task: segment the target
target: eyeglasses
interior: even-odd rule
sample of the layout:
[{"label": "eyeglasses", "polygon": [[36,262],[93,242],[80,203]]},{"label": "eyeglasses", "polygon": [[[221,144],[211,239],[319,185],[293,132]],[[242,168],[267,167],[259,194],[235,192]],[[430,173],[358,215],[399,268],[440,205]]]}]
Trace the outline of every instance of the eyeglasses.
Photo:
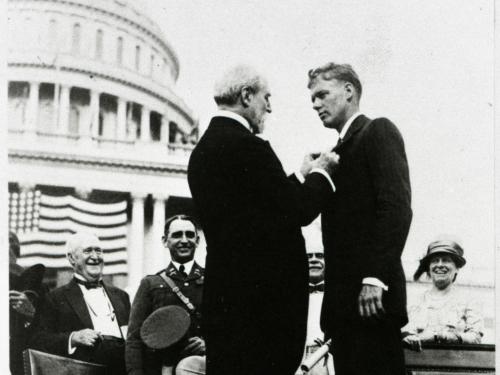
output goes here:
[{"label": "eyeglasses", "polygon": [[82,250],[82,251],[84,255],[89,255],[93,252],[97,255],[99,256],[103,254],[103,250],[101,248],[97,247],[89,247]]}]

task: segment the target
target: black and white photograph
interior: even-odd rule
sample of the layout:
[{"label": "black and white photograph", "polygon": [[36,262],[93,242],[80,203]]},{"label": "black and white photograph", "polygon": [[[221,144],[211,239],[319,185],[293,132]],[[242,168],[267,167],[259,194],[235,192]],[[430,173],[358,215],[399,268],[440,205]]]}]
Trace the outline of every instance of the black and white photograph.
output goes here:
[{"label": "black and white photograph", "polygon": [[2,131],[2,245],[10,247],[1,264],[10,271],[1,283],[4,294],[3,317],[0,373],[15,375],[383,375],[496,374],[496,265],[498,261],[498,164],[495,120],[498,74],[498,4],[493,0],[267,0],[4,0],[1,8],[5,22],[0,31],[3,52]]}]

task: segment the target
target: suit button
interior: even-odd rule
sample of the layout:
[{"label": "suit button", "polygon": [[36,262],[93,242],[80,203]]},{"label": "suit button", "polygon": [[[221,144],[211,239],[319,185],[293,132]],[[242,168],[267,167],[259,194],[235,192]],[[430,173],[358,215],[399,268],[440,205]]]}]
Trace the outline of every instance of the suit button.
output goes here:
[{"label": "suit button", "polygon": [[189,286],[189,284],[190,283],[186,282],[185,281],[184,286]]}]

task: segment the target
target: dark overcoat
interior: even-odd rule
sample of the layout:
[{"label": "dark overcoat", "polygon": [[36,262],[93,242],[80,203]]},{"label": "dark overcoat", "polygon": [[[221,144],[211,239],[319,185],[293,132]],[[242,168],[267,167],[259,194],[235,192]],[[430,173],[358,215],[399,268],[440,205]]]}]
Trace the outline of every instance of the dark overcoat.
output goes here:
[{"label": "dark overcoat", "polygon": [[312,172],[301,185],[295,177],[287,177],[280,162],[268,142],[254,135],[238,121],[224,117],[214,117],[205,133],[192,153],[188,168],[188,180],[193,198],[207,241],[206,278],[203,300],[203,324],[207,347],[207,374],[228,374],[290,375],[297,369],[302,356],[306,330],[308,295],[308,271],[304,243],[300,227],[312,221],[333,193],[326,177]]}]

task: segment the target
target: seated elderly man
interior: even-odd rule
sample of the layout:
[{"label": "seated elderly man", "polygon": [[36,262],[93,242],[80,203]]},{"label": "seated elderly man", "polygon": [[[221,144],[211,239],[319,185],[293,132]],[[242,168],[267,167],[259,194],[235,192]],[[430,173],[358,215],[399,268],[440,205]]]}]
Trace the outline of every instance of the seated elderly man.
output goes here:
[{"label": "seated elderly man", "polygon": [[70,282],[48,293],[40,311],[40,321],[32,340],[32,347],[46,352],[89,362],[102,364],[107,366],[107,374],[114,375],[125,375],[124,344],[130,309],[129,295],[124,291],[102,281],[104,263],[103,254],[99,240],[94,234],[80,232],[69,237],[66,244],[68,259],[74,270],[74,276]]},{"label": "seated elderly man", "polygon": [[426,256],[420,261],[420,265],[414,276],[416,282],[425,271],[432,282],[432,287],[423,294],[418,301],[417,305],[409,309],[409,324],[403,328],[403,340],[415,350],[421,351],[421,343],[426,342],[451,343],[480,343],[483,333],[483,320],[477,308],[471,302],[468,297],[452,286],[460,269],[467,262],[463,256],[464,252],[461,246],[455,242],[448,240],[441,240],[430,243]]}]

